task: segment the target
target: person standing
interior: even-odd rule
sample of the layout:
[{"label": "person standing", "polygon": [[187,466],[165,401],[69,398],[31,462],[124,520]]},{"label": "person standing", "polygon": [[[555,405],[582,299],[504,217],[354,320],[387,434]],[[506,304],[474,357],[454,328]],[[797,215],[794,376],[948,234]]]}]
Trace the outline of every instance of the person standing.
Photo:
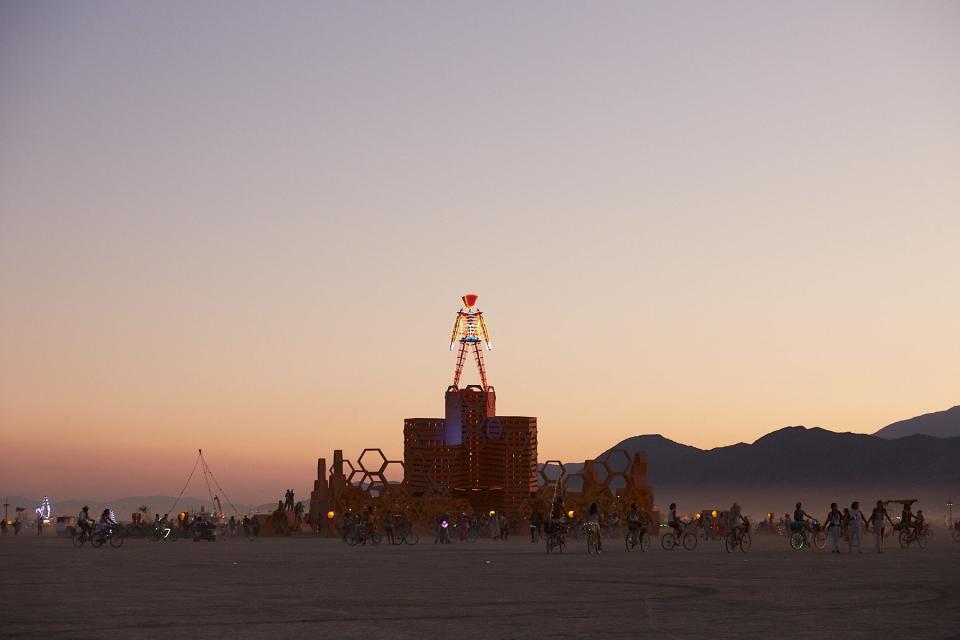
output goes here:
[{"label": "person standing", "polygon": [[867,522],[859,508],[859,501],[854,501],[849,509],[848,538],[849,552],[852,553],[853,547],[857,547],[858,553],[862,553],[862,536],[863,526]]},{"label": "person standing", "polygon": [[827,527],[828,545],[831,554],[839,554],[839,543],[842,521],[842,514],[837,507],[837,503],[831,503],[831,510],[828,514],[825,521]]},{"label": "person standing", "polygon": [[867,522],[873,526],[876,544],[877,553],[883,553],[884,519],[892,525],[893,523],[885,509],[882,501],[878,500],[875,507],[872,512],[871,516]]}]

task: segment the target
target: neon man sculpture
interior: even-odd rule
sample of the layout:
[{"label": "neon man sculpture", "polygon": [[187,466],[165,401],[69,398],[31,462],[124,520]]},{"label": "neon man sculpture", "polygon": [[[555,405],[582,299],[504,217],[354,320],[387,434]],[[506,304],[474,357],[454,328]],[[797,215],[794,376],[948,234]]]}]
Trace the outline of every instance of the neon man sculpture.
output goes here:
[{"label": "neon man sculpture", "polygon": [[460,345],[457,358],[453,386],[458,387],[462,372],[467,349],[472,348],[484,391],[488,388],[487,379],[480,342],[484,342],[487,350],[492,350],[492,345],[482,313],[476,306],[478,294],[467,294],[462,296],[463,306],[457,314],[451,337],[449,349],[453,351],[455,343],[459,340]]}]

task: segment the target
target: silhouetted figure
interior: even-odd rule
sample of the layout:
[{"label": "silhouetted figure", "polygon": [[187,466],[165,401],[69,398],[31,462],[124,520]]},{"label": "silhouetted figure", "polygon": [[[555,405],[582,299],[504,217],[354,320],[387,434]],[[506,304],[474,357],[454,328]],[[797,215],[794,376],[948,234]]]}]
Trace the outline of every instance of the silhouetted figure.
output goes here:
[{"label": "silhouetted figure", "polygon": [[[597,549],[597,553],[600,553],[602,549],[602,537],[600,517],[597,503],[592,503],[589,508],[587,520],[591,527],[595,527]],[[675,505],[671,505],[674,509],[675,509]]]},{"label": "silhouetted figure", "polygon": [[858,553],[862,553],[862,536],[863,526],[867,524],[867,521],[860,510],[858,501],[854,501],[849,509],[848,538],[849,552],[852,553],[854,545],[857,547]]},{"label": "silhouetted figure", "polygon": [[531,543],[536,543],[539,539],[543,518],[538,508],[531,514],[530,523]]},{"label": "silhouetted figure", "polygon": [[285,500],[284,507],[289,510],[293,511],[295,507],[294,498],[295,494],[292,489],[288,489],[285,495]]},{"label": "silhouetted figure", "polygon": [[893,523],[886,511],[882,500],[878,500],[876,506],[873,510],[871,515],[867,522],[873,526],[875,536],[876,548],[878,553],[883,553],[883,538],[885,521],[893,525]]},{"label": "silhouetted figure", "polygon": [[831,509],[825,520],[828,538],[828,546],[831,554],[840,554],[839,543],[842,521],[842,514],[837,507],[837,503],[831,503]]},{"label": "silhouetted figure", "polygon": [[298,526],[302,523],[303,517],[304,508],[302,502],[297,502],[293,510],[294,511],[295,521]]}]

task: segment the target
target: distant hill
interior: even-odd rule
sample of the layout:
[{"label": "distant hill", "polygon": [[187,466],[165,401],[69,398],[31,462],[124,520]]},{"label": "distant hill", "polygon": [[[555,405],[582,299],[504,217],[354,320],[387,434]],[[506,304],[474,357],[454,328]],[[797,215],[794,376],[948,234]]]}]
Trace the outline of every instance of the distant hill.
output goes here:
[{"label": "distant hill", "polygon": [[923,435],[912,435],[893,441],[869,435],[834,432],[819,428],[796,426],[777,430],[750,444],[741,443],[709,450],[703,450],[674,442],[659,435],[635,436],[613,447],[626,449],[631,455],[638,450],[647,451],[649,480],[653,485],[666,483],[676,486],[718,483],[745,487],[797,483],[807,486],[834,486],[838,484],[892,484],[905,487],[952,483],[960,489],[960,438],[939,438]]},{"label": "distant hill", "polygon": [[930,413],[893,423],[877,431],[874,435],[887,439],[896,439],[913,435],[923,435],[944,438],[960,437],[960,406],[955,406],[948,410]]},{"label": "distant hill", "polygon": [[[743,443],[706,450],[678,443],[659,435],[642,435],[629,438],[612,447],[624,449],[631,455],[637,451],[646,451],[648,463],[648,480],[654,491],[655,501],[662,509],[672,500],[697,509],[727,506],[736,499],[748,510],[782,513],[792,508],[794,502],[800,500],[825,513],[831,501],[847,504],[854,498],[866,503],[881,499],[918,498],[929,515],[942,513],[946,499],[960,495],[960,438],[939,438],[923,435],[913,435],[893,440],[862,434],[832,432],[824,429],[795,426],[777,430],[749,444]],[[566,464],[567,472],[580,472],[582,464]]]}]

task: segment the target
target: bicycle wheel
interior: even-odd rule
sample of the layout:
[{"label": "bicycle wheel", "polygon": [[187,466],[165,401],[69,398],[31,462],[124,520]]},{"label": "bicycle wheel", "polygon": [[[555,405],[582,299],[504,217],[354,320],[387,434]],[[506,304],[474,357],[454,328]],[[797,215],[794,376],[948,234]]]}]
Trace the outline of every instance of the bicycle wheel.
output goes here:
[{"label": "bicycle wheel", "polygon": [[403,542],[409,545],[415,545],[420,541],[418,536],[415,532],[411,531],[404,535]]},{"label": "bicycle wheel", "polygon": [[371,534],[370,539],[371,544],[375,545],[379,545],[382,541],[382,535],[374,530]]},{"label": "bicycle wheel", "polygon": [[803,549],[806,546],[807,542],[806,538],[802,532],[797,531],[790,534],[790,545],[793,549],[798,551]]},{"label": "bicycle wheel", "polygon": [[925,548],[927,547],[932,536],[931,532],[928,530],[923,530],[917,540],[918,546],[921,548]]},{"label": "bicycle wheel", "polygon": [[960,530],[956,529],[954,529],[952,533],[952,538],[954,542],[960,542]]},{"label": "bicycle wheel", "polygon": [[741,552],[748,552],[752,545],[752,539],[749,533],[744,533],[740,540],[740,546]]},{"label": "bicycle wheel", "polygon": [[545,547],[546,547],[546,551],[548,554],[552,553],[553,549],[552,539],[549,537],[547,537]]},{"label": "bicycle wheel", "polygon": [[123,545],[126,535],[119,530],[113,532],[109,539],[111,547],[115,548],[119,548]]},{"label": "bicycle wheel", "polygon": [[675,537],[673,533],[667,533],[661,536],[661,545],[663,549],[669,551],[675,548],[677,542]]},{"label": "bicycle wheel", "polygon": [[898,541],[901,548],[907,548],[910,544],[911,541],[908,535],[908,531],[901,531],[898,537]]},{"label": "bicycle wheel", "polygon": [[637,536],[629,532],[625,537],[625,547],[628,552],[632,552],[638,543]]},{"label": "bicycle wheel", "polygon": [[818,531],[815,536],[814,543],[817,549],[822,550],[826,549],[827,541],[827,534],[823,531]]},{"label": "bicycle wheel", "polygon": [[352,547],[357,545],[359,540],[357,536],[350,534],[344,538],[347,545]]},{"label": "bicycle wheel", "polygon": [[682,543],[685,550],[691,551],[695,549],[697,545],[698,540],[697,536],[691,533],[685,533],[682,539]]},{"label": "bicycle wheel", "polygon": [[730,532],[724,539],[725,549],[727,553],[731,553],[737,546],[737,541],[734,533]]},{"label": "bicycle wheel", "polygon": [[588,554],[596,553],[597,549],[597,541],[595,536],[592,532],[587,535],[587,546]]},{"label": "bicycle wheel", "polygon": [[646,551],[650,549],[651,545],[651,539],[648,533],[644,533],[640,535],[640,540],[639,544],[641,551]]},{"label": "bicycle wheel", "polygon": [[90,540],[91,545],[95,548],[98,548],[102,546],[106,540],[104,534],[98,532],[91,535]]}]

